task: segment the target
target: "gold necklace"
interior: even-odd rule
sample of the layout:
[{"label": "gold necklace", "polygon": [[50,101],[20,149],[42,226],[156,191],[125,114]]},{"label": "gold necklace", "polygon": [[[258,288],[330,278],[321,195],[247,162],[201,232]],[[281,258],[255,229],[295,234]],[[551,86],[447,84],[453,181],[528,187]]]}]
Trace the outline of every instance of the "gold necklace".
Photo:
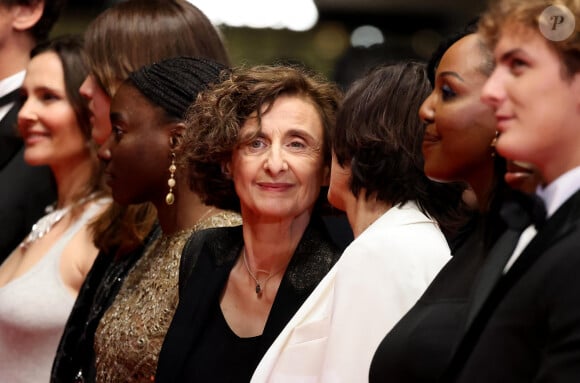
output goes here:
[{"label": "gold necklace", "polygon": [[198,218],[196,222],[192,228],[195,232],[196,231],[200,228],[202,223],[204,223],[204,220],[210,217],[208,217],[210,213],[214,211],[216,209],[213,207],[211,207],[203,214]]},{"label": "gold necklace", "polygon": [[242,254],[245,267],[249,274],[251,278],[255,281],[256,285],[255,287],[255,291],[258,296],[262,296],[261,295],[263,291],[262,285],[265,289],[266,284],[272,277],[276,275],[284,269],[284,267],[280,268],[279,270],[274,273],[270,274],[263,270],[258,270],[256,271],[261,272],[269,275],[261,282],[258,279],[250,269],[248,265],[246,255],[245,248],[244,246]]}]

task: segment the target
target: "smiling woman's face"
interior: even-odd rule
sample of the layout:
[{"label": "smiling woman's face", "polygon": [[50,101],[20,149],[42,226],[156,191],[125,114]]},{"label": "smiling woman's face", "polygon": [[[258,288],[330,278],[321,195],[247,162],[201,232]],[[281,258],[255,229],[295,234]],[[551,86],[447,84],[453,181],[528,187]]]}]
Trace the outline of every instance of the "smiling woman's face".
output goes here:
[{"label": "smiling woman's face", "polygon": [[283,95],[275,100],[270,110],[262,116],[260,129],[256,119],[251,116],[243,125],[239,133],[240,145],[234,152],[229,166],[237,194],[240,199],[242,215],[245,220],[250,216],[279,220],[295,218],[304,214],[310,214],[319,195],[325,173],[323,155],[323,147],[324,133],[321,119],[315,107],[309,102],[297,96],[287,96]]},{"label": "smiling woman's face", "polygon": [[478,36],[474,34],[470,34],[455,42],[443,55],[436,72],[434,89],[422,105],[419,113],[422,119],[427,122],[423,145],[423,153],[425,160],[424,170],[428,177],[441,181],[464,181],[470,183],[471,179],[479,178],[485,174],[492,174],[493,166],[490,144],[495,136],[496,122],[492,108],[484,104],[480,99],[482,89],[487,77],[483,71],[487,58],[482,50]]},{"label": "smiling woman's face", "polygon": [[24,158],[30,165],[47,165],[57,167],[85,160],[91,156],[85,138],[82,133],[73,108],[66,94],[63,65],[58,55],[51,51],[40,54],[32,58],[28,66],[25,79],[21,89],[21,96],[24,102],[18,114],[18,125],[19,131],[25,142]]}]

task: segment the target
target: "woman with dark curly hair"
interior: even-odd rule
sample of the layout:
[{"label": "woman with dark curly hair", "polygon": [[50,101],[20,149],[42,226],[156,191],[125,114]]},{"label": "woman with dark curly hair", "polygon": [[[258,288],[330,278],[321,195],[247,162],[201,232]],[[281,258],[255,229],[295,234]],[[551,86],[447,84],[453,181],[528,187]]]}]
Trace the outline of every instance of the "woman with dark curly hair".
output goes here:
[{"label": "woman with dark curly hair", "polygon": [[191,184],[205,203],[221,208],[240,211],[243,221],[243,227],[211,229],[199,233],[184,251],[183,258],[193,265],[161,352],[156,378],[157,382],[206,381],[248,381],[260,359],[284,326],[338,259],[341,254],[331,240],[319,216],[317,203],[322,186],[327,184],[331,155],[328,140],[341,94],[333,84],[302,69],[280,66],[260,66],[252,68],[235,70],[225,81],[202,94],[190,111],[188,124],[196,127],[186,132],[183,154],[189,167]]},{"label": "woman with dark curly hair", "polygon": [[378,67],[351,86],[337,115],[337,123],[333,133],[333,159],[328,197],[332,205],[346,212],[355,237],[340,259],[290,322],[265,356],[255,373],[252,382],[292,380],[324,381],[361,382],[366,380],[372,356],[382,337],[412,306],[450,256],[450,251],[440,226],[451,229],[459,213],[462,189],[457,185],[438,184],[428,179],[423,172],[421,148],[423,125],[418,115],[419,106],[430,90],[424,64],[410,62]]}]

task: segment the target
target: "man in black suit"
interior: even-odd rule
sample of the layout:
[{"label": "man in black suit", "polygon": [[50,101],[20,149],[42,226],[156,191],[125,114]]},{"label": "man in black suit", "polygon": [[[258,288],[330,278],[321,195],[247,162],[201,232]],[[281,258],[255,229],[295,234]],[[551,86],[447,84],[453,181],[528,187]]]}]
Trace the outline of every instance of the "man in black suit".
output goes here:
[{"label": "man in black suit", "polygon": [[536,165],[544,182],[537,192],[545,204],[545,216],[505,234],[490,253],[487,262],[498,266],[494,276],[493,267],[482,273],[472,300],[466,332],[444,381],[473,382],[580,382],[580,74],[580,34],[575,32],[575,24],[580,23],[580,4],[574,0],[562,0],[565,6],[551,7],[552,0],[497,0],[482,18],[480,32],[493,47],[496,66],[483,91],[482,100],[495,108],[500,135],[495,149],[507,159],[526,161]]},{"label": "man in black suit", "polygon": [[31,49],[39,42],[46,39],[62,8],[62,0],[0,0],[0,264],[30,231],[33,224],[44,214],[45,207],[55,201],[56,193],[50,170],[46,167],[31,167],[24,162],[24,144],[17,131],[17,115],[20,107],[19,90],[23,80]]}]

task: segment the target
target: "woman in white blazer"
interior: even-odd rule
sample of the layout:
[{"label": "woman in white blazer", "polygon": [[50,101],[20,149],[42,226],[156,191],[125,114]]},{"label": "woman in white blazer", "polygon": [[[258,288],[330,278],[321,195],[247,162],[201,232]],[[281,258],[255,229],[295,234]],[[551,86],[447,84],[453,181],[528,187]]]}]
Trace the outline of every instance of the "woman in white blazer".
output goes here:
[{"label": "woman in white blazer", "polygon": [[340,259],[305,302],[267,352],[253,375],[252,382],[367,382],[370,363],[377,346],[384,336],[418,299],[440,269],[451,257],[444,232],[451,235],[462,219],[461,187],[454,184],[437,184],[424,176],[421,149],[423,134],[423,125],[418,116],[419,106],[431,91],[423,64],[410,62],[378,67],[350,87],[339,111],[332,139],[333,159],[328,197],[333,206],[346,212],[355,237]]}]

